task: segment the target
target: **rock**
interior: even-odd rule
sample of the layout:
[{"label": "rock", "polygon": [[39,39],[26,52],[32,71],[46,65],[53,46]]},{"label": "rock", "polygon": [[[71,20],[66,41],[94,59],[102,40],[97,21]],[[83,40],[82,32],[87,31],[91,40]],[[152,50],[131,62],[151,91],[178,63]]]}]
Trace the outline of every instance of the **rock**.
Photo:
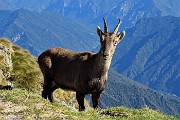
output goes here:
[{"label": "rock", "polygon": [[11,55],[12,55],[12,50],[11,49],[7,47],[2,44],[0,44],[0,57],[1,55],[0,59],[1,63],[0,67],[4,67],[0,69],[5,69],[10,68],[8,69],[12,70],[12,66],[13,67]]},{"label": "rock", "polygon": [[[13,88],[13,84],[10,82],[11,76],[10,72],[11,72],[13,68],[12,57],[11,58],[13,51],[9,44],[11,43],[9,41],[5,39],[1,39],[0,44],[0,89],[7,89],[9,90]],[[6,45],[7,43],[7,47]]]},{"label": "rock", "polygon": [[0,85],[7,85],[7,81],[4,75],[2,70],[0,68]]}]

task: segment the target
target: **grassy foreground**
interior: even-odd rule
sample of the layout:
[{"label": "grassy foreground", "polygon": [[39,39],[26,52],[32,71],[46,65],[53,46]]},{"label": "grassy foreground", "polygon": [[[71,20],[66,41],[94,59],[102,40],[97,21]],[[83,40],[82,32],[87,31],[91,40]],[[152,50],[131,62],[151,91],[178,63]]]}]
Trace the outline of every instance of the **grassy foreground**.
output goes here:
[{"label": "grassy foreground", "polygon": [[148,108],[138,109],[130,109],[122,107],[108,108],[110,109],[100,110],[94,110],[88,106],[85,112],[78,112],[75,108],[68,106],[63,105],[57,102],[56,102],[52,105],[46,100],[41,98],[40,93],[35,92],[31,92],[24,89],[17,88],[10,91],[6,91],[4,90],[0,91],[0,120],[10,120],[14,119],[19,120],[59,120],[63,119],[64,120],[113,120],[111,119],[120,120],[179,120],[176,118],[164,115],[156,111],[154,111]]}]

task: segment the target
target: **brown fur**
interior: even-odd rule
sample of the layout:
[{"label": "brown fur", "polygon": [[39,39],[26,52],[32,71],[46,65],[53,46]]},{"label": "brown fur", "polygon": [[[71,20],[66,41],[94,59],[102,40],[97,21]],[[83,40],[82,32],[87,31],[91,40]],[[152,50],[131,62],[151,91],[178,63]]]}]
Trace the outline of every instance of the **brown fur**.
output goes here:
[{"label": "brown fur", "polygon": [[[45,98],[49,97],[47,98],[53,103],[53,99],[52,94],[55,89],[60,88],[65,89],[72,90],[76,92],[76,96],[79,106],[79,110],[81,111],[85,109],[84,104],[84,99],[85,95],[91,93],[92,95],[93,107],[95,108],[99,107],[99,101],[101,92],[104,90],[107,80],[108,72],[110,65],[112,57],[114,53],[116,47],[116,43],[120,41],[124,36],[126,32],[121,32],[120,34],[116,35],[116,33],[108,33],[107,28],[106,22],[104,19],[105,29],[106,27],[104,34],[98,26],[97,31],[101,41],[101,47],[99,52],[95,54],[94,53],[86,52],[79,53],[61,48],[52,48],[47,50],[41,54],[38,58],[38,62],[41,70],[44,76],[44,82],[42,96]],[[114,31],[118,32],[117,31],[117,30],[120,24],[120,21],[117,26]]]}]

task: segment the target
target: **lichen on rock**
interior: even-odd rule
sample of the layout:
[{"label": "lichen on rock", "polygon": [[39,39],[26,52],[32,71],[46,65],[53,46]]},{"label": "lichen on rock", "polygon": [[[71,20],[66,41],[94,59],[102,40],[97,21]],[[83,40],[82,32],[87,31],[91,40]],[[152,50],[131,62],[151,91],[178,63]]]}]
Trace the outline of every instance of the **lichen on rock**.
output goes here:
[{"label": "lichen on rock", "polygon": [[8,85],[12,82],[10,82],[11,75],[10,73],[13,69],[13,65],[11,55],[12,57],[13,50],[11,44],[12,43],[5,38],[1,38],[0,41],[0,84],[1,86]]}]

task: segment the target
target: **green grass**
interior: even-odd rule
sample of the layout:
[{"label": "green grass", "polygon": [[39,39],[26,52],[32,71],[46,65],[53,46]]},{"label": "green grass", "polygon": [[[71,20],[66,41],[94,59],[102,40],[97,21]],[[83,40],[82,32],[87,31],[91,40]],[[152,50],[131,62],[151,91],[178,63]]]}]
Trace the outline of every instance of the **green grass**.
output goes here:
[{"label": "green grass", "polygon": [[[42,75],[37,62],[37,58],[36,58],[30,54],[27,50],[25,50],[18,46],[12,44],[8,39],[4,38],[0,38],[0,44],[2,44],[9,48],[12,52],[12,62],[13,66],[11,71],[10,69],[9,71],[11,74],[11,81],[13,82],[14,86],[20,88],[24,88],[33,91],[37,91],[41,88],[42,76]],[[0,68],[3,68],[3,71],[5,71],[3,65],[4,64],[0,64]],[[8,71],[7,69],[6,71]]]},{"label": "green grass", "polygon": [[12,73],[12,79],[13,79],[16,86],[17,87],[23,87],[27,89],[33,90],[33,91],[37,89],[36,85],[37,83],[35,82],[39,81],[40,82],[41,73],[38,65],[37,62],[36,58],[33,57],[30,53],[25,50],[23,50],[19,48],[16,46],[13,47],[14,51],[14,52],[12,56],[13,65],[13,69],[11,73]]},{"label": "green grass", "polygon": [[76,109],[69,106],[66,106],[62,105],[56,101],[54,104],[50,104],[47,100],[41,98],[40,93],[36,92],[32,92],[25,89],[17,89],[17,88],[10,91],[0,91],[0,119],[2,118],[3,119],[11,116],[15,116],[18,117],[23,120],[29,120],[37,118],[37,119],[50,120],[68,119],[69,120],[111,120],[113,119],[118,120],[178,120],[177,118],[164,115],[159,112],[152,110],[148,108],[138,109],[130,109],[122,107],[116,107],[103,110],[95,110],[90,107],[85,107],[87,108],[84,112],[80,112]]},{"label": "green grass", "polygon": [[[12,46],[12,43],[6,38],[0,38],[0,44],[1,44],[8,47],[9,48],[13,47]],[[10,50],[11,50],[11,49],[10,48]]]}]

